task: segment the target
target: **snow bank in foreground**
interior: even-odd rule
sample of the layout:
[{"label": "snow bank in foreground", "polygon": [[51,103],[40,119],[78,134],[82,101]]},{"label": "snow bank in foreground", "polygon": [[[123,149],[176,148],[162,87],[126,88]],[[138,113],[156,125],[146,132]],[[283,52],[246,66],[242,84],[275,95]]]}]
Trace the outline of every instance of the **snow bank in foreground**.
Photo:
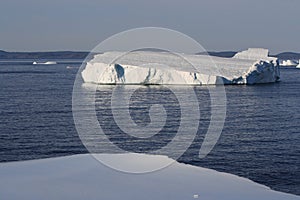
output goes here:
[{"label": "snow bank in foreground", "polygon": [[[299,196],[292,195],[274,191],[262,185],[253,182],[247,179],[224,173],[208,169],[182,164],[176,162],[164,169],[153,173],[135,175],[131,174],[121,173],[104,166],[98,162],[90,155],[80,155],[57,158],[39,160],[20,162],[4,163],[0,164],[0,189],[1,199],[44,200],[53,200],[60,199],[69,200],[95,199],[150,200],[164,200],[168,199],[177,200],[181,200],[196,199],[198,194],[198,199],[221,200],[248,200],[258,199],[269,200],[300,200]],[[138,154],[120,154],[116,155],[100,154],[96,156],[110,157],[115,162],[122,160],[128,161],[124,165],[138,161],[146,162],[150,160],[155,160],[161,162],[168,162],[169,158],[162,156],[154,156]]]},{"label": "snow bank in foreground", "polygon": [[[232,58],[227,58],[211,57],[204,55],[193,55],[179,54],[177,55],[164,52],[134,52],[124,55],[124,52],[108,52],[96,55],[91,61],[89,61],[82,72],[82,77],[85,82],[101,84],[180,84],[195,85],[218,84],[248,84],[277,82],[280,78],[279,66],[276,58],[267,57],[269,51],[265,49],[250,49],[239,53]],[[115,62],[111,63],[115,58],[119,58]],[[196,70],[193,66],[197,68]]]}]

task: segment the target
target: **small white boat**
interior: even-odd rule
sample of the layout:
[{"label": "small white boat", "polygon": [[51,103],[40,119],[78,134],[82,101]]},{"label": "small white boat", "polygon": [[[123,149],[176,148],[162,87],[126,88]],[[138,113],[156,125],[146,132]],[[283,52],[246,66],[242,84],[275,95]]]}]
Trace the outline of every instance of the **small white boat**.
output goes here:
[{"label": "small white boat", "polygon": [[34,65],[54,65],[58,63],[54,61],[41,62],[38,62],[34,61],[33,64]]}]

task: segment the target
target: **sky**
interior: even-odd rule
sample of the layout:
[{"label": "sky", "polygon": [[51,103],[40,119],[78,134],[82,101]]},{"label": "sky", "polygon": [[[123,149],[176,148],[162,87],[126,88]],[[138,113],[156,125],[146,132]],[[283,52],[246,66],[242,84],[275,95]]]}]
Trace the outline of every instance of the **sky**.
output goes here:
[{"label": "sky", "polygon": [[146,1],[138,0],[99,0],[0,0],[0,49],[7,51],[50,51],[61,50],[90,51],[100,42],[115,34],[129,29],[141,27],[162,27],[180,31],[198,41],[207,51],[242,50],[252,47],[262,47],[270,49],[271,53],[277,53],[285,51],[300,52],[300,0],[150,0]]}]

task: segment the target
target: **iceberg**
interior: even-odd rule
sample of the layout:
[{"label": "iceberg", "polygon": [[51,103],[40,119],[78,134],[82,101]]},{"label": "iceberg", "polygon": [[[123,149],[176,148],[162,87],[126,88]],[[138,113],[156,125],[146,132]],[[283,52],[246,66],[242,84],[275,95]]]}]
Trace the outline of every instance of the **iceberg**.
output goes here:
[{"label": "iceberg", "polygon": [[281,60],[280,63],[281,66],[296,66],[300,63],[296,60]]},{"label": "iceberg", "polygon": [[91,60],[87,62],[85,67],[81,73],[84,82],[100,84],[160,84],[166,84],[193,85],[236,84],[246,84],[269,83],[280,81],[280,73],[279,64],[277,58],[272,57],[268,57],[268,49],[252,48],[245,51],[237,53],[233,58],[225,58],[203,55],[174,54],[166,52],[135,51],[130,53],[120,52],[107,52],[95,55]]},{"label": "iceberg", "polygon": [[297,63],[299,63],[296,67],[296,68],[300,68],[300,59],[299,62]]},{"label": "iceberg", "polygon": [[54,61],[41,62],[37,62],[35,61],[31,64],[36,65],[54,65],[58,63]]},{"label": "iceberg", "polygon": [[95,199],[154,200],[164,200],[168,199],[177,200],[189,199],[232,200],[251,200],[255,199],[272,200],[276,199],[285,200],[299,200],[300,196],[275,191],[263,185],[258,184],[248,179],[225,173],[218,172],[213,170],[175,162],[166,168],[155,172],[143,174],[132,174],[122,173],[107,167],[97,161],[93,156],[109,158],[113,162],[118,162],[120,166],[125,167],[130,164],[143,166],[145,163],[168,162],[172,159],[165,156],[129,153],[127,154],[86,154],[37,160],[5,163],[0,163],[0,189],[1,199],[18,200],[16,199],[29,200],[37,199],[50,200],[60,199],[69,200]]}]

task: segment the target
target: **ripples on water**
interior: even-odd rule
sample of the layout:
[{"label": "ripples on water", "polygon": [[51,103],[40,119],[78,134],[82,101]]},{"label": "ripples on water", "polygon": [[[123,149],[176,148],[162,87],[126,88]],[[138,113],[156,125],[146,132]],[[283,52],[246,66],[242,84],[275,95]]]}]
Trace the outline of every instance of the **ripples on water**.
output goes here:
[{"label": "ripples on water", "polygon": [[[300,181],[300,109],[299,105],[300,99],[300,69],[282,69],[282,82],[277,84],[271,84],[251,86],[226,86],[227,102],[227,115],[224,128],[220,139],[215,147],[205,159],[198,159],[199,150],[204,136],[207,130],[211,114],[210,107],[209,90],[205,87],[195,87],[194,89],[199,101],[201,116],[197,135],[193,143],[178,161],[214,169],[243,176],[277,190],[293,193],[299,195]],[[79,64],[72,64],[72,68],[66,69],[67,64],[63,64],[44,66],[0,64],[0,123],[0,162],[43,158],[68,155],[88,152],[80,141],[75,128],[72,115],[72,87]],[[175,95],[166,88],[157,86],[142,87],[132,96],[130,110],[131,117],[139,126],[146,126],[150,121],[148,113],[150,105],[154,102],[164,105],[169,116],[165,128],[157,135],[153,136],[150,140],[133,138],[121,132],[113,121],[109,105],[111,92],[114,86],[99,86],[96,95],[96,106],[98,120],[112,142],[127,150],[137,152],[146,152],[162,147],[172,140],[177,131],[180,118],[180,111]],[[185,87],[179,87],[180,91]]]}]

